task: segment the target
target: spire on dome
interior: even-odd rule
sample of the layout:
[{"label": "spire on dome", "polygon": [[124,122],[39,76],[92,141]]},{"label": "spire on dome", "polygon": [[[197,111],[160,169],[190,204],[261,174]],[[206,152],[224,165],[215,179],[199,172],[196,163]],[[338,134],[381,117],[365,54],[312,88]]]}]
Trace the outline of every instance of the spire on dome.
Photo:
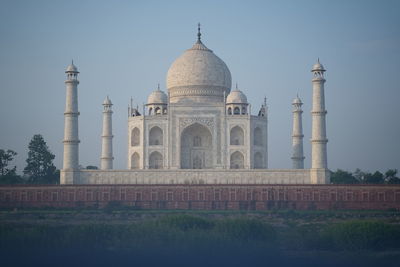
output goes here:
[{"label": "spire on dome", "polygon": [[200,43],[201,43],[201,30],[200,32],[201,28],[200,29],[201,24],[199,22],[198,25],[198,31],[197,36],[198,38],[197,42]]},{"label": "spire on dome", "polygon": [[68,72],[73,73],[79,73],[77,68],[74,64],[72,59],[71,61],[71,64],[67,66],[67,68],[65,72],[68,73]]},{"label": "spire on dome", "polygon": [[314,64],[311,71],[313,72],[317,72],[322,73],[326,71],[323,66],[320,62],[319,56],[317,59],[317,63]]}]

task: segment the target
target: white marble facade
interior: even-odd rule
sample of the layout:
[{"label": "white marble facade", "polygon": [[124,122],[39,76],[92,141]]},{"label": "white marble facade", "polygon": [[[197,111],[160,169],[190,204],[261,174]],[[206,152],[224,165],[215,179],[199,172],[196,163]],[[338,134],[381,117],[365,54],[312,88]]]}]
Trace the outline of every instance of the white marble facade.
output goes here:
[{"label": "white marble facade", "polygon": [[159,87],[150,94],[142,110],[133,107],[132,100],[128,110],[128,140],[127,170],[112,170],[113,160],[112,149],[111,102],[107,96],[103,114],[103,144],[101,160],[101,170],[83,170],[78,167],[79,140],[78,135],[77,77],[79,72],[72,63],[67,69],[67,93],[65,118],[64,167],[61,171],[61,184],[169,184],[180,183],[207,184],[251,184],[255,183],[266,184],[276,183],[283,184],[322,184],[329,183],[329,172],[327,168],[324,91],[324,68],[319,62],[313,66],[313,126],[312,147],[312,169],[304,169],[304,158],[302,146],[301,104],[294,110],[293,147],[293,170],[268,170],[268,118],[266,100],[251,114],[251,106],[245,95],[237,86],[232,90],[231,74],[226,64],[202,43],[200,29],[197,42],[173,62],[167,73],[167,92],[162,91]]},{"label": "white marble facade", "polygon": [[260,110],[256,116],[250,114],[250,106],[244,93],[237,88],[231,91],[231,74],[226,64],[202,43],[199,37],[193,47],[185,51],[171,66],[167,75],[167,94],[158,88],[150,94],[143,114],[130,106],[129,111],[128,134],[129,138],[128,161],[128,169],[264,169],[268,168],[267,141],[267,120],[266,103],[262,104]]}]

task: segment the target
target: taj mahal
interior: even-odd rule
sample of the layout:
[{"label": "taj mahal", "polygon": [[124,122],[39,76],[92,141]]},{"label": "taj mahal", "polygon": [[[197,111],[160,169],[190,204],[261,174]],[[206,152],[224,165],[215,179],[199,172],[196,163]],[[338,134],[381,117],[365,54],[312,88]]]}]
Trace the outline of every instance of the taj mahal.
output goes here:
[{"label": "taj mahal", "polygon": [[292,138],[292,169],[268,169],[268,109],[266,101],[254,110],[244,94],[237,85],[232,88],[232,80],[229,68],[215,53],[203,44],[199,25],[196,42],[172,63],[167,73],[166,82],[167,92],[162,91],[159,87],[148,96],[147,103],[140,110],[131,103],[128,109],[128,139],[127,170],[113,170],[113,162],[112,103],[108,95],[103,103],[102,148],[99,171],[79,168],[78,97],[78,68],[72,63],[66,68],[66,94],[63,167],[61,171],[61,184],[326,184],[330,182],[327,160],[326,115],[324,93],[324,66],[318,61],[312,68],[312,104],[311,169],[304,169],[302,114],[302,102],[298,96],[292,102],[293,125]]}]

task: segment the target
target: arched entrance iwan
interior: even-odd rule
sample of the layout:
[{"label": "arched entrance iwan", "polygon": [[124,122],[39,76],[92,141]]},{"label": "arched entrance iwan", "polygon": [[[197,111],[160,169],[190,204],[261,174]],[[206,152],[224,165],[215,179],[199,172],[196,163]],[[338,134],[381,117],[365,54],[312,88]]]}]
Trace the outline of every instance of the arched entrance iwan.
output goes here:
[{"label": "arched entrance iwan", "polygon": [[212,168],[213,166],[212,139],[212,135],[208,128],[198,123],[194,123],[183,130],[181,134],[180,165],[182,169],[205,169]]}]

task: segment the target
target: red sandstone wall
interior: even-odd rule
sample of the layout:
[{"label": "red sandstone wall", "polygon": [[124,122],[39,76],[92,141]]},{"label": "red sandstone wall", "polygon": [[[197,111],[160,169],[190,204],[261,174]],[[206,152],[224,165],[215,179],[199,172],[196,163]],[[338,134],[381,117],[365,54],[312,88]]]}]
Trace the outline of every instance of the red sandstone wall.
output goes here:
[{"label": "red sandstone wall", "polygon": [[320,210],[325,209],[374,209],[378,210],[391,209],[400,209],[400,186],[376,185],[28,185],[18,185],[16,186],[0,186],[0,208],[29,207],[83,207],[88,206],[99,207],[124,205],[139,209],[181,209],[254,210],[287,209],[307,210],[314,209]]}]

